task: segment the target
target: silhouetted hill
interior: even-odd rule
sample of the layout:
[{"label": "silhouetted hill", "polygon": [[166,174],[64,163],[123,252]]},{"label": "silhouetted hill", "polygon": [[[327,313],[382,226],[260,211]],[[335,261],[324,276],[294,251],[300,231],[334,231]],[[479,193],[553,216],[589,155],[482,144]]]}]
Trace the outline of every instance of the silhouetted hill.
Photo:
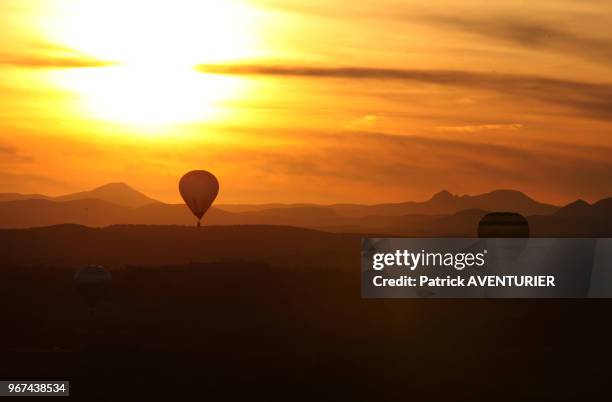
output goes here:
[{"label": "silhouetted hill", "polygon": [[[203,225],[272,225],[302,227],[339,233],[356,233],[413,236],[476,236],[479,221],[486,212],[499,211],[517,212],[528,218],[533,236],[606,236],[612,234],[612,198],[603,199],[591,205],[581,199],[562,208],[551,205],[540,203],[520,192],[511,190],[498,190],[474,196],[465,195],[459,196],[443,190],[424,202],[391,203],[374,205],[340,204],[329,205],[301,204],[230,205],[211,208],[203,219]],[[112,183],[89,191],[51,198],[41,195],[0,194],[0,228],[23,228],[47,226],[68,223],[97,227],[122,224],[165,225],[194,225],[196,221],[186,206],[179,204],[167,204],[158,202],[122,183]]]},{"label": "silhouetted hill", "polygon": [[371,205],[347,204],[318,205],[314,204],[265,204],[259,205],[237,204],[222,204],[216,206],[220,209],[235,213],[262,211],[274,209],[314,208],[321,207],[330,208],[340,216],[349,217],[386,216],[400,216],[418,214],[450,214],[469,209],[479,209],[489,211],[514,211],[526,216],[531,215],[551,215],[560,208],[556,206],[538,202],[518,191],[510,190],[496,190],[488,193],[472,196],[468,195],[458,196],[444,190],[433,195],[431,199],[423,202],[416,202],[412,201],[399,203],[387,203]]},{"label": "silhouetted hill", "polygon": [[343,225],[353,223],[351,219],[342,216],[338,214],[331,208],[319,206],[299,206],[290,208],[277,208],[255,211],[244,212],[240,214],[244,222],[249,223],[271,224],[297,226],[304,227],[327,226]]},{"label": "silhouetted hill", "polygon": [[555,214],[555,216],[568,218],[575,217],[596,217],[600,218],[604,217],[612,217],[612,198],[605,198],[591,205],[582,200],[578,200],[558,210]]},{"label": "silhouetted hill", "polygon": [[596,216],[601,216],[612,217],[612,198],[605,198],[593,204],[593,214]]},{"label": "silhouetted hill", "polygon": [[9,201],[32,200],[37,199],[50,200],[62,202],[63,201],[71,201],[91,199],[100,200],[122,206],[132,207],[134,208],[158,202],[151,198],[123,183],[110,183],[89,191],[80,192],[54,197],[38,194],[30,194],[4,193],[0,194],[0,202]]},{"label": "silhouetted hill", "polygon": [[281,264],[286,268],[328,264],[332,262],[359,264],[359,253],[353,253],[359,246],[360,235],[344,235],[299,228],[257,225],[239,226],[211,226],[202,228],[178,226],[119,225],[96,229],[78,225],[57,225],[44,228],[0,230],[0,260],[4,265],[19,266],[42,265],[65,266],[81,266],[91,264],[100,264],[110,267],[133,265],[158,266],[168,264],[183,264],[195,262],[214,262],[230,260],[254,261],[277,265]]},{"label": "silhouetted hill", "polygon": [[12,201],[0,203],[0,227],[9,228],[23,228],[39,226],[45,226],[66,223],[72,223],[90,226],[104,226],[112,222],[129,221],[131,209],[103,201],[90,199],[61,202],[41,199],[30,199],[32,200]]},{"label": "silhouetted hill", "polygon": [[361,218],[369,216],[395,216],[418,215],[440,215],[453,214],[463,210],[476,209],[491,211],[514,211],[526,216],[533,215],[551,215],[560,208],[556,206],[538,202],[519,191],[509,190],[497,190],[487,193],[473,196],[469,195],[454,195],[445,190],[432,196],[429,200],[422,202],[387,203],[371,205],[347,204],[318,205],[312,204],[265,204],[259,205],[237,204],[223,204],[216,206],[220,209],[236,213],[275,210],[284,210],[300,208],[330,208],[340,216],[355,218]]},{"label": "silhouetted hill", "polygon": [[297,203],[293,204],[275,203],[269,203],[265,204],[216,204],[216,207],[225,211],[237,213],[248,212],[253,212],[265,210],[276,209],[286,209],[306,207],[326,207],[323,205],[319,205],[308,203]]},{"label": "silhouetted hill", "polygon": [[359,231],[365,233],[382,233],[394,235],[427,236],[464,236],[471,237],[476,236],[479,220],[489,212],[477,209],[471,209],[448,215],[415,215],[393,216],[370,216],[359,219]]},{"label": "silhouetted hill", "polygon": [[8,193],[0,193],[0,202],[13,201],[23,200],[38,199],[49,199],[50,197],[40,194],[30,194]]},{"label": "silhouetted hill", "polygon": [[558,217],[569,217],[588,215],[592,208],[590,204],[583,200],[579,199],[559,209],[554,215]]},{"label": "silhouetted hill", "polygon": [[532,235],[541,237],[550,236],[576,236],[599,237],[607,237],[612,236],[612,198],[606,198],[591,205],[581,200],[572,203],[562,208],[552,216],[535,216],[529,217],[529,222],[532,229]]},{"label": "silhouetted hill", "polygon": [[[183,225],[192,226],[196,224],[196,219],[185,205],[181,204],[174,204],[154,203],[133,210],[131,214],[131,219],[121,222],[113,222],[109,224],[135,224],[176,225]],[[228,225],[245,223],[239,215],[233,214],[213,207],[207,212],[203,222],[206,225]]]},{"label": "silhouetted hill", "polygon": [[[49,200],[31,200],[0,202],[0,228],[25,228],[55,225],[67,223],[98,227],[121,224],[194,225],[196,220],[186,206],[178,204],[153,203],[137,208],[131,208],[95,199],[84,199],[61,202]],[[206,224],[232,224],[249,223],[231,213],[211,208],[206,216]]]},{"label": "silhouetted hill", "polygon": [[356,219],[360,228],[367,228],[374,232],[395,233],[395,234],[416,233],[426,231],[431,223],[443,215],[420,215],[410,214],[412,215],[394,216],[368,216]]},{"label": "silhouetted hill", "polygon": [[538,202],[518,191],[510,190],[496,190],[489,193],[474,196],[466,195],[461,196],[453,195],[447,191],[443,191],[436,194],[428,201],[422,202],[391,203],[366,206],[340,204],[331,206],[338,214],[355,217],[360,216],[397,216],[413,214],[452,214],[463,210],[474,209],[489,211],[511,211],[519,213],[525,216],[536,215],[549,215],[554,213],[559,207]]},{"label": "silhouetted hill", "polygon": [[458,212],[452,215],[438,218],[431,224],[429,234],[434,233],[438,236],[477,236],[478,225],[481,220],[489,211],[474,208]]},{"label": "silhouetted hill", "polygon": [[[309,204],[274,204],[253,205],[241,204],[216,206],[204,218],[204,224],[272,224],[319,228],[356,228],[362,226],[365,231],[371,228],[394,228],[403,227],[402,222],[411,223],[421,221],[416,215],[448,215],[471,209],[487,211],[514,211],[526,216],[554,214],[559,208],[552,205],[540,203],[518,191],[506,190],[498,190],[485,194],[473,196],[466,195],[458,196],[443,190],[424,202],[391,203],[372,205],[344,204],[323,205]],[[160,203],[123,183],[110,183],[92,190],[55,197],[36,194],[25,195],[13,193],[0,194],[0,227],[26,227],[65,223],[74,223],[97,226],[127,223],[150,224],[193,224],[194,220],[184,206]],[[115,205],[106,207],[94,201],[102,201]],[[61,205],[56,203],[81,201],[81,203]],[[22,204],[2,204],[19,201],[29,201]],[[32,200],[53,202],[57,204],[31,202]],[[117,206],[131,208],[132,210],[114,208]],[[397,217],[400,219],[388,219],[384,217]],[[431,219],[422,218],[429,223]],[[95,211],[99,216],[92,216]]]},{"label": "silhouetted hill", "polygon": [[[463,210],[452,214],[409,214],[397,216],[376,215],[360,217],[343,216],[330,207],[307,206],[309,207],[277,208],[267,210],[233,213],[212,207],[204,218],[203,225],[272,225],[302,227],[340,233],[355,233],[418,236],[476,236],[479,220],[489,211],[475,208]],[[70,223],[98,227],[120,224],[170,225],[194,226],[196,221],[186,206],[179,204],[152,203],[138,208],[131,208],[93,199],[60,202],[47,200],[31,200],[0,202],[0,228],[27,228]],[[608,235],[612,233],[612,199],[604,199],[590,206],[582,202],[571,204],[553,215],[539,215],[527,216],[533,236],[559,236],[563,235],[592,236]]]},{"label": "silhouetted hill", "polygon": [[[346,232],[409,235],[454,234],[475,235],[478,220],[486,213],[480,210],[472,210],[450,215],[419,215],[415,214],[400,216],[370,216],[354,218],[341,216],[332,209],[324,207],[306,207],[284,208],[238,213],[232,213],[212,207],[208,212],[203,221],[204,226],[217,225],[272,225],[302,227],[342,233]],[[185,205],[156,203],[137,208],[129,208],[94,199],[81,200],[61,202],[46,200],[31,200],[0,202],[0,228],[28,228],[63,224],[67,223],[98,227],[122,224],[166,225],[179,225],[192,226],[197,222]]]},{"label": "silhouetted hill", "polygon": [[124,183],[110,183],[94,189],[90,191],[80,192],[57,197],[53,199],[57,201],[68,201],[84,199],[96,199],[123,206],[133,207],[134,208],[157,202],[159,202],[135,190],[126,184]]}]

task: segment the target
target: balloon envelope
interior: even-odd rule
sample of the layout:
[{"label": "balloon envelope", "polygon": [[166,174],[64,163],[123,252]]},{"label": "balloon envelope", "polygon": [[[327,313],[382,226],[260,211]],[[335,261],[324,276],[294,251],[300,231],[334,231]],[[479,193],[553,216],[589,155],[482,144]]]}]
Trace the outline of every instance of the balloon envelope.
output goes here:
[{"label": "balloon envelope", "polygon": [[479,223],[478,230],[478,237],[483,238],[511,238],[515,237],[520,238],[526,238],[530,236],[530,231],[529,224],[526,218],[517,213],[509,212],[492,212],[484,216]]},{"label": "balloon envelope", "polygon": [[219,190],[219,184],[215,176],[206,171],[200,170],[195,170],[189,172],[182,177],[179,183],[179,191],[185,203],[196,217],[200,220],[215,200]]}]

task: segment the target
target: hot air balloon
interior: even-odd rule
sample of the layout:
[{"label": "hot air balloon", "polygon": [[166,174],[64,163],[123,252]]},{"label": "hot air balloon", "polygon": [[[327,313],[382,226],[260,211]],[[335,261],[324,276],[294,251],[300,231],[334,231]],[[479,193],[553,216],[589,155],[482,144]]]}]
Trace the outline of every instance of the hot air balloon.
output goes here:
[{"label": "hot air balloon", "polygon": [[187,173],[180,179],[179,186],[180,193],[185,203],[189,208],[193,214],[198,219],[197,226],[199,227],[202,218],[214,201],[219,191],[219,184],[215,176],[208,171],[200,170],[195,170]]},{"label": "hot air balloon", "polygon": [[[484,216],[479,223],[478,228],[478,237],[485,239],[486,248],[489,253],[486,266],[486,273],[493,275],[507,275],[515,273],[519,271],[524,272],[526,268],[520,266],[519,260],[527,247],[530,235],[530,229],[529,224],[526,218],[520,214],[512,212],[492,212]],[[497,287],[495,288],[484,288],[485,296],[492,297],[516,297],[518,290],[510,288]]]},{"label": "hot air balloon", "polygon": [[517,213],[509,212],[493,212],[484,216],[479,223],[478,230],[478,237],[483,238],[527,238],[530,234],[529,224],[526,218]]}]

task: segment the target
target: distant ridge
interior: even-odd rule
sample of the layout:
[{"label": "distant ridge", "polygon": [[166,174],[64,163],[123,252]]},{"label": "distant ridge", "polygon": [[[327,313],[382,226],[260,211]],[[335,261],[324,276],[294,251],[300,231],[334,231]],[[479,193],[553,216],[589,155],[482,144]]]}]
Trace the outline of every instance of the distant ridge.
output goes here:
[{"label": "distant ridge", "polygon": [[0,193],[0,202],[11,201],[27,200],[34,199],[49,199],[52,198],[41,194],[29,194],[9,193]]},{"label": "distant ridge", "polygon": [[77,225],[65,224],[39,228],[16,230],[0,229],[0,243],[12,246],[0,248],[0,262],[10,266],[30,266],[43,263],[55,266],[82,266],[95,263],[110,267],[137,265],[157,266],[169,264],[180,264],[194,262],[241,260],[267,262],[282,261],[289,267],[308,267],[320,265],[311,263],[314,258],[324,262],[327,256],[341,254],[348,257],[349,264],[354,257],[353,247],[358,248],[360,236],[327,233],[308,229],[265,225],[235,226],[213,226],[202,229],[181,226],[119,225],[98,229]]},{"label": "distant ridge", "polygon": [[133,208],[137,208],[149,204],[156,203],[159,202],[134,189],[125,183],[119,182],[115,183],[110,183],[89,191],[75,193],[57,197],[54,198],[55,201],[69,201],[85,199],[96,199],[119,205]]},{"label": "distant ridge", "polygon": [[496,190],[479,195],[454,195],[447,190],[443,190],[433,195],[429,200],[422,202],[413,201],[398,203],[387,203],[372,205],[346,204],[319,205],[311,204],[267,204],[258,206],[241,204],[237,205],[218,205],[217,208],[232,212],[251,212],[275,209],[288,209],[308,207],[325,207],[330,208],[341,216],[354,218],[372,216],[399,216],[417,214],[433,215],[444,214],[451,214],[470,209],[476,209],[488,211],[508,211],[517,212],[525,216],[536,215],[550,215],[556,212],[560,207],[554,205],[541,203],[516,190]]},{"label": "distant ridge", "polygon": [[585,217],[599,218],[603,217],[608,219],[612,219],[612,198],[605,198],[591,205],[582,200],[578,200],[559,209],[555,214],[555,216],[569,218],[587,218]]},{"label": "distant ridge", "polygon": [[0,202],[42,199],[62,202],[89,199],[99,200],[126,207],[137,208],[146,205],[159,202],[121,182],[109,183],[89,191],[80,192],[54,197],[38,194],[0,193]]},{"label": "distant ridge", "polygon": [[[292,210],[309,214],[324,215],[331,219],[330,210],[340,217],[399,216],[417,214],[435,215],[456,213],[468,209],[478,209],[488,211],[514,211],[526,216],[533,215],[551,215],[560,210],[558,206],[539,202],[519,191],[501,189],[478,195],[455,195],[445,189],[435,194],[427,201],[412,201],[396,203],[386,203],[371,205],[349,204],[337,204],[323,205],[307,203],[284,204],[280,203],[256,204],[214,204],[219,210],[235,213],[250,213],[255,217],[262,211],[267,211],[276,216],[283,216],[293,213],[282,210]],[[89,191],[80,192],[54,197],[38,194],[0,193],[0,202],[25,200],[30,199],[42,199],[62,202],[89,199],[101,200],[114,204],[134,208],[158,203],[160,202],[136,190],[125,183],[115,182],[106,184]]]},{"label": "distant ridge", "polygon": [[[213,206],[203,219],[203,225],[276,225],[316,229],[330,232],[402,235],[428,235],[475,236],[478,223],[486,213],[494,211],[518,212],[528,218],[534,234],[599,234],[609,233],[612,226],[612,198],[603,199],[591,205],[581,199],[562,208],[539,202],[518,191],[512,190],[497,190],[478,195],[456,195],[444,190],[421,202],[390,203],[374,205],[342,204],[325,205],[307,204],[284,204]],[[0,195],[0,228],[27,228],[69,223],[97,227],[119,224],[148,225],[195,225],[196,220],[184,204],[169,204],[158,202],[123,183],[111,183],[92,190],[58,197],[43,196],[29,200],[28,195],[10,194]]]},{"label": "distant ridge", "polygon": [[579,199],[559,209],[555,214],[555,216],[563,217],[580,216],[588,214],[591,209],[591,205],[585,201],[581,199]]},{"label": "distant ridge", "polygon": [[[362,217],[341,216],[330,207],[313,207],[283,208],[235,213],[212,207],[204,218],[203,225],[268,225],[300,227],[340,233],[360,233],[372,235],[449,236],[476,236],[479,221],[489,211],[475,208],[462,210],[455,213],[435,214],[408,214],[395,216],[373,215]],[[41,199],[0,202],[0,228],[28,228],[70,223],[96,227],[104,227],[117,224],[146,225],[171,225],[194,226],[196,220],[185,205],[175,204],[153,203],[137,208],[126,207],[100,200],[88,199],[61,202]],[[527,216],[533,236],[577,235],[600,236],[612,234],[612,199],[606,199],[587,207],[586,211],[574,215],[562,214]]]}]

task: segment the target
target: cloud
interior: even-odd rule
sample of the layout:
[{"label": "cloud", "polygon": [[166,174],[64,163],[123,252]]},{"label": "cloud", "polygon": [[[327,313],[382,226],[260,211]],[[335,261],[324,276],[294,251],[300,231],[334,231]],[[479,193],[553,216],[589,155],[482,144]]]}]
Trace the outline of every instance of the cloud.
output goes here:
[{"label": "cloud", "polygon": [[[267,0],[262,3],[268,8],[304,15],[340,19],[357,18],[386,23],[393,22],[403,24],[424,24],[429,28],[448,28],[462,31],[495,40],[508,42],[525,48],[564,54],[612,67],[612,49],[609,38],[584,35],[585,27],[592,26],[594,20],[600,22],[602,18],[606,18],[606,13],[598,11],[601,7],[592,8],[590,13],[582,13],[557,3],[534,2],[518,9],[514,6],[507,8],[508,2],[497,2],[491,7],[481,7],[480,13],[475,15],[469,4],[453,4],[452,8],[458,15],[431,14],[431,10],[437,8],[422,4],[399,2],[391,2],[381,5],[381,0],[375,2],[363,1],[358,8],[349,2],[296,2],[284,0]],[[605,8],[605,2],[596,0],[580,2],[596,4],[601,3]],[[565,27],[584,27],[580,30],[573,31]],[[500,10],[508,10],[504,15]],[[564,23],[557,21],[569,21]]]},{"label": "cloud", "polygon": [[35,43],[25,46],[31,51],[27,53],[17,51],[0,53],[0,65],[28,68],[45,68],[56,69],[106,67],[117,63],[100,60],[87,56],[68,48],[53,44],[43,43]]},{"label": "cloud", "polygon": [[477,18],[465,18],[445,16],[432,16],[422,19],[429,24],[433,23],[489,38],[506,41],[526,48],[553,51],[581,58],[609,66],[612,66],[612,49],[609,38],[599,38],[583,36],[543,22],[522,21],[518,18],[500,17],[493,18],[487,17]]},{"label": "cloud", "polygon": [[0,170],[0,187],[5,191],[24,193],[45,193],[49,192],[54,193],[59,188],[63,189],[67,187],[65,183],[52,177],[42,175],[30,174],[22,174],[5,171]]},{"label": "cloud", "polygon": [[17,152],[18,151],[14,148],[8,146],[0,145],[0,154],[7,155],[15,155]]},{"label": "cloud", "polygon": [[13,161],[24,161],[28,162],[33,160],[31,156],[22,154],[18,149],[11,146],[7,145],[0,144],[0,155],[5,160],[9,159]]},{"label": "cloud", "polygon": [[453,126],[441,126],[436,128],[436,131],[453,132],[476,132],[488,130],[498,130],[513,131],[520,130],[524,125],[517,123],[511,124],[487,124],[475,125]]},{"label": "cloud", "polygon": [[[377,131],[339,130],[335,131],[299,130],[276,133],[264,128],[253,128],[252,138],[257,138],[263,133],[272,137],[270,142],[284,141],[282,146],[260,148],[252,146],[249,137],[242,142],[243,146],[210,150],[210,162],[224,177],[231,178],[227,194],[234,197],[239,190],[242,197],[250,198],[260,189],[265,189],[267,200],[322,202],[337,201],[356,202],[379,202],[425,198],[443,188],[462,193],[479,193],[498,188],[510,188],[520,190],[544,200],[563,203],[580,197],[592,201],[609,196],[609,188],[600,183],[612,183],[612,147],[603,145],[599,146],[519,138],[514,141],[495,142],[488,138],[463,136],[400,135]],[[201,158],[202,151],[196,148],[192,151]],[[188,161],[192,157],[181,157]]]},{"label": "cloud", "polygon": [[82,57],[52,57],[32,55],[26,56],[12,56],[0,55],[0,64],[17,67],[32,68],[50,68],[55,69],[78,68],[105,67],[115,64],[114,63]]},{"label": "cloud", "polygon": [[583,115],[602,120],[612,120],[612,83],[594,83],[551,78],[541,76],[453,70],[432,70],[353,67],[324,67],[269,65],[265,64],[238,65],[219,65],[203,64],[196,67],[199,72],[214,74],[254,76],[297,77],[316,79],[340,79],[386,81],[395,81],[458,87],[489,91],[530,100],[535,100],[568,108]]},{"label": "cloud", "polygon": [[350,129],[361,129],[370,128],[374,126],[381,120],[381,116],[373,115],[365,115],[358,118],[351,120],[347,123],[343,124],[343,127]]},{"label": "cloud", "polygon": [[609,196],[609,189],[600,183],[612,183],[612,162],[608,155],[612,153],[611,146],[592,146],[540,141],[532,141],[530,145],[475,142],[458,139],[412,136],[399,136],[382,133],[355,134],[355,141],[364,141],[364,147],[371,150],[358,155],[367,161],[353,161],[346,164],[375,172],[372,177],[378,177],[381,183],[400,183],[405,186],[415,186],[436,191],[434,187],[448,187],[460,192],[477,192],[495,188],[514,188],[536,195],[554,198],[562,197],[582,197],[594,200]]}]

